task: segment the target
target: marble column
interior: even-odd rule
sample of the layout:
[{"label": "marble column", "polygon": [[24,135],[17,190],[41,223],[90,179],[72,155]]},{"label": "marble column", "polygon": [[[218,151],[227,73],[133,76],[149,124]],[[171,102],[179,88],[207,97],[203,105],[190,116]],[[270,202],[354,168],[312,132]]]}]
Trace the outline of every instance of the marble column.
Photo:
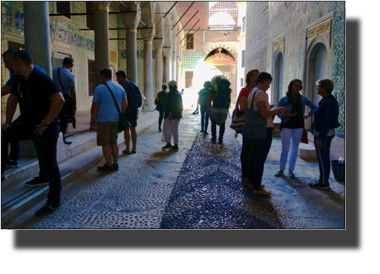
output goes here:
[{"label": "marble column", "polygon": [[[162,84],[164,71],[163,62],[163,54],[162,50],[163,44],[163,39],[158,39],[153,41],[153,43],[155,50],[155,92],[154,97],[157,97],[158,92],[162,90]],[[162,33],[161,36],[162,38]]]},{"label": "marble column", "polygon": [[[140,13],[136,12],[130,12],[126,13],[121,13],[121,17],[123,21],[125,27],[126,37],[126,68],[125,68],[128,80],[132,81],[138,85],[137,70],[137,44],[136,40],[137,32],[137,27],[139,23],[140,19]],[[139,6],[139,1],[136,6],[128,7],[133,11],[138,10]]]},{"label": "marble column", "polygon": [[34,64],[38,65],[44,69],[51,78],[52,76],[51,51],[50,34],[49,9],[47,0],[43,2],[31,1],[23,1],[24,13],[24,26],[25,48],[32,56]]},{"label": "marble column", "polygon": [[110,67],[109,41],[109,17],[108,15],[110,2],[100,1],[101,2],[93,1],[94,19],[95,53],[95,81],[96,85],[102,84],[100,73],[100,69],[106,67]]},{"label": "marble column", "polygon": [[144,95],[146,98],[144,101],[144,111],[150,112],[154,110],[155,106],[154,102],[153,79],[153,71],[152,48],[152,42],[154,35],[154,29],[142,29],[141,33],[144,43],[144,57],[143,55],[144,63]]},{"label": "marble column", "polygon": [[168,57],[163,55],[163,83],[168,83]]},{"label": "marble column", "polygon": [[164,83],[168,83],[170,81],[174,79],[170,79],[170,47],[165,47],[167,48],[163,48],[164,68],[164,74],[163,79]]}]

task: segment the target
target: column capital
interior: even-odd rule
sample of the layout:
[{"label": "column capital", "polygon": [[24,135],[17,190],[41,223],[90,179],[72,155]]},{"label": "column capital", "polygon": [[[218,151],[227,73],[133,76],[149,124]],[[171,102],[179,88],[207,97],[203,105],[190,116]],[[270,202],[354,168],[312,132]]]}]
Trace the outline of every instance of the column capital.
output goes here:
[{"label": "column capital", "polygon": [[169,48],[165,47],[167,48],[163,48],[163,52],[164,56],[168,58],[169,56],[170,58],[170,46]]},{"label": "column capital", "polygon": [[144,43],[150,41],[148,42],[152,42],[154,36],[155,30],[154,32],[154,28],[152,29],[141,29],[140,31],[142,38],[144,42]]},{"label": "column capital", "polygon": [[153,44],[156,49],[162,49],[164,41],[164,39],[156,39],[158,40],[153,40]]},{"label": "column capital", "polygon": [[[128,13],[122,12],[120,15],[126,29],[136,29],[139,23],[141,17],[141,13],[139,12]],[[138,11],[140,7],[140,2],[130,1],[125,1],[124,4],[132,11]]]}]

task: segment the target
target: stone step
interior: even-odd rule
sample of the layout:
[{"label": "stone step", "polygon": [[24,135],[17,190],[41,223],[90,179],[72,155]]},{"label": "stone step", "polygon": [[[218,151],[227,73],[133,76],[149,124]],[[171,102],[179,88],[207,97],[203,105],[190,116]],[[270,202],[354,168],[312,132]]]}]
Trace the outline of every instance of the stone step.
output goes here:
[{"label": "stone step", "polygon": [[[6,178],[2,183],[2,227],[3,227],[35,205],[46,199],[48,191],[48,186],[44,186],[32,188],[26,187],[22,183],[37,175],[39,169],[37,160],[28,159],[30,160],[22,167],[12,170],[13,175],[7,174]],[[71,157],[66,158],[66,160],[60,162],[59,166],[61,173],[62,187],[68,184],[80,175],[86,172],[103,160],[102,149],[96,146],[96,136],[94,137],[95,143],[91,147],[85,146],[76,148],[83,153],[71,153]],[[138,125],[136,129],[138,137],[153,128],[158,127],[158,112],[154,112],[149,115],[148,119]],[[120,151],[125,145],[123,131],[118,136],[118,144]],[[74,144],[74,140],[80,136],[71,138]],[[13,176],[11,183],[7,182]],[[82,151],[85,147],[88,150]],[[17,172],[18,169],[22,170]],[[93,142],[93,140],[88,141]]]},{"label": "stone step", "polygon": [[304,159],[317,159],[314,144],[309,141],[309,143],[308,144],[300,143],[298,150],[298,156]]}]

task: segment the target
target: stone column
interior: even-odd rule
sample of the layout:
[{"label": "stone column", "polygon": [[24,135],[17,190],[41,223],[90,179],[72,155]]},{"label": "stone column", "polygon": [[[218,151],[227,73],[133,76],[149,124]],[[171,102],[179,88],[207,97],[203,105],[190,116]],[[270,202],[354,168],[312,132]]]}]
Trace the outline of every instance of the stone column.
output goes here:
[{"label": "stone column", "polygon": [[102,84],[101,78],[99,73],[101,68],[110,67],[109,42],[109,17],[108,15],[110,2],[100,1],[101,2],[93,1],[94,19],[95,48],[95,81],[96,85]]},{"label": "stone column", "polygon": [[144,111],[152,112],[155,108],[154,103],[153,80],[152,47],[152,42],[154,35],[154,29],[141,29],[141,33],[144,43],[144,95],[146,98],[144,104]]},{"label": "stone column", "polygon": [[163,39],[153,40],[153,42],[155,50],[155,93],[154,97],[157,97],[158,92],[162,90],[162,84],[164,72],[163,61],[163,54],[162,49],[163,43]]},{"label": "stone column", "polygon": [[180,69],[179,71],[180,65],[180,60],[181,62],[180,57],[181,56],[177,56],[176,69],[176,80],[179,86],[179,75]]},{"label": "stone column", "polygon": [[51,51],[50,36],[50,32],[49,11],[48,2],[26,1],[23,2],[24,12],[24,22],[25,44],[25,49],[32,55],[34,64],[38,65],[44,69],[51,78],[52,76]]},{"label": "stone column", "polygon": [[[137,71],[137,44],[136,40],[137,32],[137,27],[139,23],[140,19],[140,13],[136,12],[130,12],[126,13],[121,13],[121,17],[123,21],[125,27],[126,37],[126,72],[128,80],[138,84]],[[139,1],[136,6],[131,6],[131,3],[129,8],[133,11],[138,10],[139,6]]]},{"label": "stone column", "polygon": [[163,80],[165,83],[169,83],[168,82],[173,79],[169,79],[170,77],[170,63],[169,65],[170,59],[170,48],[163,48],[164,68],[164,75]]}]

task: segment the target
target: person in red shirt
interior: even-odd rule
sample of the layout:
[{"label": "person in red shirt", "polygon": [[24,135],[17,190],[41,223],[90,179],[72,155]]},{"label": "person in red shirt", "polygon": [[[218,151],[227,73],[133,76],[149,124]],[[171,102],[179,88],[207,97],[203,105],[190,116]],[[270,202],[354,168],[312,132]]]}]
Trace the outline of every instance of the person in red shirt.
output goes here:
[{"label": "person in red shirt", "polygon": [[[252,89],[256,87],[256,79],[259,73],[260,73],[258,69],[253,69],[248,72],[246,76],[246,86],[242,88],[239,94],[238,98],[239,110],[244,113],[247,107],[247,99]],[[242,181],[246,183],[249,183],[248,174],[248,163],[251,147],[251,141],[243,136],[243,142],[241,154],[240,159],[241,159],[242,173]]]}]

